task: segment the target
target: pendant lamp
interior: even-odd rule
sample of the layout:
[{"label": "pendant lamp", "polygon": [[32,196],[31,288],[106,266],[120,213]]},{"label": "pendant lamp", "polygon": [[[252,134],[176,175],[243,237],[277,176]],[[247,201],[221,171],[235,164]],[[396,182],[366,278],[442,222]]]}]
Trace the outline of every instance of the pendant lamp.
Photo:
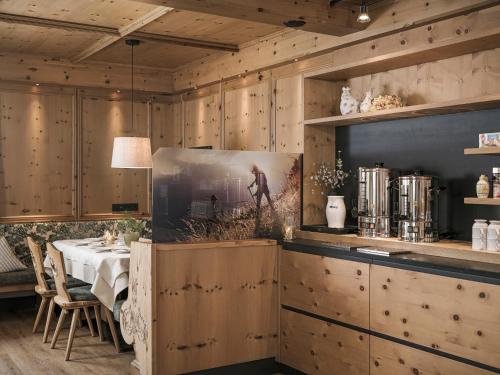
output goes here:
[{"label": "pendant lamp", "polygon": [[[113,150],[111,166],[113,168],[129,168],[133,169],[152,168],[151,146],[149,137],[114,137]],[[131,47],[131,121],[132,127],[134,122],[134,46],[139,45],[140,41],[135,39],[127,39],[126,44]]]}]

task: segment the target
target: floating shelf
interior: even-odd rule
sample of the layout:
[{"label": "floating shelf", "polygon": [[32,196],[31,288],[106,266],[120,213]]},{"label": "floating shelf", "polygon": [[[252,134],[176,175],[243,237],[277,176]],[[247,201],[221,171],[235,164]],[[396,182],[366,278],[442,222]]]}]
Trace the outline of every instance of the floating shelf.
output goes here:
[{"label": "floating shelf", "polygon": [[363,113],[359,113],[342,116],[333,116],[321,118],[305,120],[303,124],[308,125],[342,126],[346,126],[373,122],[391,120],[437,115],[465,112],[480,110],[485,109],[500,108],[500,94],[486,96],[435,103],[408,106],[394,109]]},{"label": "floating shelf", "polygon": [[464,204],[481,205],[500,205],[500,198],[464,198]]},{"label": "floating shelf", "polygon": [[464,149],[464,154],[467,155],[479,155],[496,154],[500,154],[500,147],[481,147],[479,148],[468,148]]},{"label": "floating shelf", "polygon": [[327,80],[334,81],[345,80],[350,78],[362,76],[424,63],[434,61],[441,60],[484,50],[493,49],[500,46],[500,28],[494,28],[478,34],[465,36],[458,40],[452,42],[445,40],[422,47],[407,49],[400,51],[358,61],[353,63],[336,66],[310,72],[305,74],[304,78]]}]

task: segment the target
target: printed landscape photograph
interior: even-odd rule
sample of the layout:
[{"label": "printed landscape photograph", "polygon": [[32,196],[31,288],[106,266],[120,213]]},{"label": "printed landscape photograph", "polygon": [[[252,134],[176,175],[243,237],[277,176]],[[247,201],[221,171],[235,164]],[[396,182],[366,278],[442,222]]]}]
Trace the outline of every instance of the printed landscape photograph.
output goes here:
[{"label": "printed landscape photograph", "polygon": [[164,242],[230,240],[258,238],[271,238],[280,240],[283,236],[285,222],[300,226],[302,165],[301,154],[242,151],[223,151],[203,149],[191,149],[161,148],[153,156],[153,242],[158,243]]}]

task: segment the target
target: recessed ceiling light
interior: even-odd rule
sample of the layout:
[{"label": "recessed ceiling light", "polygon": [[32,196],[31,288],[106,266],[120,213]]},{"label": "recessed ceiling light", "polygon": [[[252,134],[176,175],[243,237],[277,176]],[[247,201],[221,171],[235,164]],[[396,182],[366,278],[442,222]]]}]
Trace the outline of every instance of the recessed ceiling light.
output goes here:
[{"label": "recessed ceiling light", "polygon": [[301,20],[287,20],[289,21],[285,21],[284,24],[285,26],[295,28],[304,26],[306,23],[305,21]]},{"label": "recessed ceiling light", "polygon": [[39,83],[35,83],[36,86],[40,86],[40,84]]},{"label": "recessed ceiling light", "polygon": [[115,91],[118,93],[120,93],[122,91],[118,89],[118,90]]}]

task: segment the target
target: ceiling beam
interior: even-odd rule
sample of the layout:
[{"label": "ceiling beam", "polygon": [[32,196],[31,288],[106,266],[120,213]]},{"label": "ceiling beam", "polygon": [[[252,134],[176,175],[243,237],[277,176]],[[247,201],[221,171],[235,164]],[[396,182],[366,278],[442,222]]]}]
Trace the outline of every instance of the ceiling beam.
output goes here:
[{"label": "ceiling beam", "polygon": [[106,35],[90,45],[90,46],[73,57],[69,59],[74,63],[80,62],[101,51],[108,46],[128,35],[129,35],[166,14],[174,10],[173,8],[159,6],[146,14],[133,21],[118,29],[118,35]]},{"label": "ceiling beam", "polygon": [[[0,13],[0,22],[4,22],[18,24],[22,24],[34,26],[92,33],[99,33],[109,37],[121,38],[120,29],[113,28],[104,26],[100,26],[64,21],[5,13]],[[127,35],[132,38],[157,43],[174,44],[198,48],[219,50],[231,52],[239,52],[239,46],[232,44],[208,41],[190,38],[186,38],[163,34],[147,33],[138,31],[134,31]]]},{"label": "ceiling beam", "polygon": [[217,42],[205,41],[197,39],[179,37],[175,37],[168,35],[150,33],[138,31],[131,34],[134,38],[144,41],[159,42],[163,42],[171,44],[181,45],[185,46],[203,48],[219,50],[224,51],[235,52],[239,52],[240,49],[237,45],[233,44]]},{"label": "ceiling beam", "polygon": [[359,4],[342,1],[330,7],[328,0],[210,0],[135,0],[155,5],[168,6],[178,9],[192,11],[226,17],[275,25],[284,26],[284,22],[291,20],[305,21],[300,30],[340,36],[363,30],[367,26],[356,21]]}]

